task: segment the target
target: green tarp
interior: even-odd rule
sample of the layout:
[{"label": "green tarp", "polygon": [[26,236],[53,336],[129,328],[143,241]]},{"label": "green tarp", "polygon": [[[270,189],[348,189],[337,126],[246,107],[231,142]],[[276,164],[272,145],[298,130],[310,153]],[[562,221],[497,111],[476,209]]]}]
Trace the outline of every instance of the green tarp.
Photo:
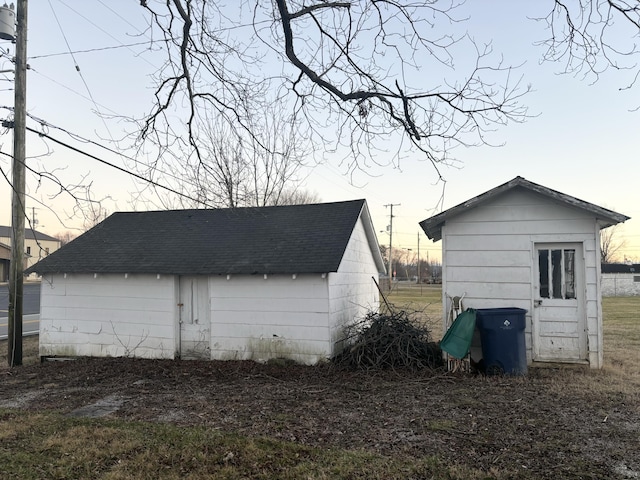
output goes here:
[{"label": "green tarp", "polygon": [[440,344],[441,349],[453,357],[460,359],[464,358],[468,354],[476,325],[476,310],[469,308],[458,315],[450,327],[445,334]]}]

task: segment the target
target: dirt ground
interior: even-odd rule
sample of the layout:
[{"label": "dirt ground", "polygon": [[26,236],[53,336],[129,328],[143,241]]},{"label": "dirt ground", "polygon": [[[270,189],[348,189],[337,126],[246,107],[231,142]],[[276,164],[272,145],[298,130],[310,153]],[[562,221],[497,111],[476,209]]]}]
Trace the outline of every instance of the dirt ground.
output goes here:
[{"label": "dirt ground", "polygon": [[551,368],[531,369],[525,378],[475,376],[438,371],[369,373],[339,370],[329,365],[310,367],[286,364],[258,364],[249,362],[152,361],[135,359],[82,359],[70,361],[55,361],[10,369],[0,369],[0,408],[18,408],[32,411],[51,410],[75,416],[110,416],[129,420],[199,425],[249,436],[263,436],[327,448],[361,449],[393,456],[438,456],[449,464],[472,465],[487,473],[500,472],[503,478],[517,478],[527,471],[529,478],[640,478],[640,394],[635,387],[624,389],[608,385],[606,373]]}]

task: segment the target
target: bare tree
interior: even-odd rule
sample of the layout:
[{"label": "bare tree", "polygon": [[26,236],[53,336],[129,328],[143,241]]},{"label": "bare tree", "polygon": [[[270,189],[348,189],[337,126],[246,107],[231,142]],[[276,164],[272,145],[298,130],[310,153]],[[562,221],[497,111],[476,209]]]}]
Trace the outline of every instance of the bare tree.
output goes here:
[{"label": "bare tree", "polygon": [[638,61],[640,57],[640,48],[637,43],[637,37],[640,32],[640,3],[636,0],[553,0],[548,15],[535,19],[546,24],[549,34],[548,38],[538,43],[546,48],[543,60],[561,63],[564,72],[580,76],[595,81],[606,69],[623,70],[629,72],[629,82],[621,88],[631,88],[637,83],[640,72]]},{"label": "bare tree", "polygon": [[60,232],[54,235],[54,237],[60,241],[60,246],[63,246],[67,244],[77,237],[77,234],[74,233],[68,230],[62,232]]},{"label": "bare tree", "polygon": [[[273,106],[265,105],[264,111],[247,114],[246,120],[251,126],[251,135],[218,117],[204,113],[203,121],[197,121],[198,135],[194,142],[199,154],[186,152],[180,149],[175,152],[168,150],[154,163],[154,168],[147,173],[164,175],[162,181],[173,185],[173,190],[182,195],[158,194],[164,208],[196,208],[203,205],[211,207],[226,207],[263,206],[307,201],[301,193],[300,186],[303,179],[301,172],[307,161],[306,143],[296,136],[296,126],[283,117]],[[168,171],[172,172],[170,177],[166,175]]]},{"label": "bare tree", "polygon": [[619,240],[618,236],[620,224],[617,224],[600,231],[601,259],[601,263],[607,264],[610,263],[615,263],[617,260],[616,255],[625,245],[624,241]]},{"label": "bare tree", "polygon": [[[154,38],[162,37],[154,45],[166,49],[166,64],[156,75],[155,108],[140,122],[140,141],[192,151],[198,161],[204,161],[207,155],[198,139],[204,110],[232,126],[265,150],[275,152],[275,147],[263,141],[250,114],[262,110],[268,105],[276,105],[296,127],[298,137],[307,140],[318,155],[340,155],[349,170],[366,169],[374,162],[387,162],[390,155],[396,165],[408,152],[419,152],[436,167],[451,160],[450,151],[454,146],[486,143],[486,133],[496,126],[525,119],[526,111],[518,101],[529,88],[521,87],[511,68],[494,56],[490,45],[479,45],[466,32],[455,36],[458,3],[454,1],[405,2],[395,0],[361,1],[246,0],[223,7],[222,2],[199,0],[170,0],[160,3],[144,0],[140,3],[150,13]],[[183,104],[184,132],[172,119]],[[454,60],[455,53],[475,53],[471,61]]]},{"label": "bare tree", "polygon": [[92,198],[91,192],[88,188],[87,190],[81,213],[84,219],[83,222],[83,227],[84,231],[87,231],[106,219],[109,215],[108,210],[103,205],[101,201],[97,201]]},{"label": "bare tree", "polygon": [[[42,142],[39,146],[43,152],[29,157],[25,166],[27,190],[25,195],[30,202],[36,204],[52,213],[63,226],[80,218],[86,223],[87,216],[94,217],[97,210],[103,209],[102,205],[108,201],[109,197],[96,198],[93,192],[93,186],[89,178],[90,173],[79,174],[72,172],[66,167],[60,167],[50,168],[50,162],[45,161],[56,151],[47,141],[52,140],[56,143],[64,143],[54,139],[46,131],[52,126],[43,120],[35,118],[40,124],[42,131],[27,127],[27,131],[37,135],[38,140]],[[8,167],[5,167],[2,155],[11,157],[0,151],[0,181],[5,181],[12,190],[13,185],[8,173]],[[53,207],[56,201],[61,201],[70,205],[70,209],[63,214]],[[22,211],[29,229],[34,229],[30,212],[23,206]],[[34,146],[35,142],[29,145]]]},{"label": "bare tree", "polygon": [[278,202],[272,205],[296,205],[317,203],[321,202],[321,197],[315,192],[314,192],[300,188],[292,189],[289,188],[284,190],[279,197]]}]

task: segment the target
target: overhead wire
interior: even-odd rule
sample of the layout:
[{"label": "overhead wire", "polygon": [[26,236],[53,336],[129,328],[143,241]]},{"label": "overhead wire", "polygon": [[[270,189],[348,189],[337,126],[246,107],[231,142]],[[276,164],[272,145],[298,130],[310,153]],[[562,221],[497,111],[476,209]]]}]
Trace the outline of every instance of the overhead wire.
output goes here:
[{"label": "overhead wire", "polygon": [[126,48],[134,46],[148,45],[150,41],[145,41],[141,42],[137,42],[128,44],[123,44],[104,47],[99,47],[88,49],[68,51],[69,52],[62,52],[29,56],[28,59],[31,60],[38,59],[55,57],[59,56],[72,55],[82,53],[91,53],[103,51],[113,50],[122,48]]},{"label": "overhead wire", "polygon": [[[111,32],[107,31],[87,17],[62,0],[56,0],[60,3],[73,12],[78,16],[84,20],[93,27],[103,33],[117,42],[121,43],[119,39],[112,35]],[[140,32],[137,26],[133,25],[127,20],[102,2],[99,2],[117,16],[135,29],[140,36],[145,36],[144,32]],[[148,64],[155,67],[150,61],[145,58],[141,58]],[[148,42],[147,43],[151,42],[151,39],[147,37]]]},{"label": "overhead wire", "polygon": [[179,196],[210,208],[215,208],[215,207],[201,200],[192,197],[160,183],[152,179],[146,178],[141,175],[114,164],[94,155],[84,151],[52,136],[46,133],[40,132],[30,127],[26,127],[26,130],[36,134],[73,151],[113,168],[126,174],[150,184],[156,187],[161,188]]},{"label": "overhead wire", "polygon": [[[49,4],[55,19],[71,57],[73,60],[75,68],[89,96],[91,101],[96,109],[96,111],[100,114],[100,110],[98,105],[80,68],[76,59],[75,55],[72,50],[68,41],[67,37],[50,0],[49,0]],[[99,115],[103,124],[113,141],[112,135],[108,126],[105,121],[103,116]]]},{"label": "overhead wire", "polygon": [[[148,169],[153,168],[153,170],[165,176],[190,185],[196,189],[197,185],[188,182],[174,174],[160,169],[156,166],[152,166],[133,157],[124,154],[112,148],[72,132],[67,129],[55,125],[43,119],[42,119],[28,113],[27,116],[38,123],[42,126],[60,131],[64,133],[75,140],[88,144],[90,144],[114,154],[120,157],[133,162],[136,164]],[[12,110],[12,107],[0,106],[0,108],[3,108]],[[146,182],[149,179],[145,179]]]},{"label": "overhead wire", "polygon": [[[75,68],[86,90],[90,100],[94,107],[109,137],[114,144],[115,142],[112,132],[107,124],[99,106],[79,66],[73,50],[72,50],[66,35],[51,1],[49,0],[49,5],[59,29],[67,47],[67,49],[74,63]],[[71,7],[62,0],[57,0],[62,4],[89,23],[110,37],[119,42],[114,36]],[[113,11],[110,7],[109,11]],[[119,14],[118,18],[122,18]],[[130,25],[130,22],[126,22]],[[149,63],[148,60],[144,59]]]}]

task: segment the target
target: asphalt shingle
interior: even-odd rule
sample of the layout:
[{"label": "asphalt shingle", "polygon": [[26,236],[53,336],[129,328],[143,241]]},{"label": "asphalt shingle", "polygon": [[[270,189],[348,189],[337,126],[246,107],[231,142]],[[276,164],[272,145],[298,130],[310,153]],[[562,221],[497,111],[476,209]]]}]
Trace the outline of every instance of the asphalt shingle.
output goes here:
[{"label": "asphalt shingle", "polygon": [[287,206],[205,210],[200,209],[141,212],[116,212],[98,225],[33,266],[26,273],[150,273],[173,274],[257,274],[292,273],[323,273],[336,271],[344,254],[351,234],[365,203],[364,199],[342,202]]}]

